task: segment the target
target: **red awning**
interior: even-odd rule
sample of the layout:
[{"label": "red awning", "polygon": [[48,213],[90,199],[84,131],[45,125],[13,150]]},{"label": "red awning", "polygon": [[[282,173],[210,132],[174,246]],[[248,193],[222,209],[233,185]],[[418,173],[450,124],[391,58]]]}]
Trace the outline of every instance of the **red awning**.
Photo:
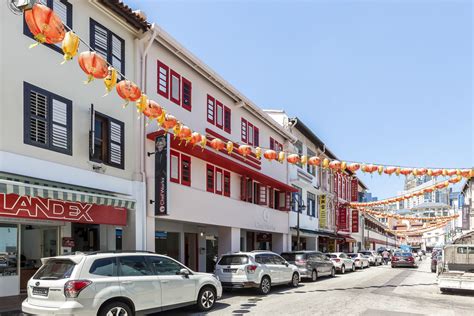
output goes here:
[{"label": "red awning", "polygon": [[[280,191],[287,192],[297,192],[297,189],[262,173],[258,171],[260,167],[252,161],[247,161],[239,156],[234,154],[230,157],[243,161],[240,163],[227,157],[227,154],[219,153],[214,150],[206,149],[202,150],[202,148],[198,146],[193,147],[182,142],[180,146],[180,140],[175,140],[170,136],[170,147],[220,167],[251,178],[265,185],[270,186]],[[147,135],[147,138],[154,141],[156,137],[162,134],[162,131],[157,131]],[[244,165],[243,163],[247,164],[248,166]]]}]

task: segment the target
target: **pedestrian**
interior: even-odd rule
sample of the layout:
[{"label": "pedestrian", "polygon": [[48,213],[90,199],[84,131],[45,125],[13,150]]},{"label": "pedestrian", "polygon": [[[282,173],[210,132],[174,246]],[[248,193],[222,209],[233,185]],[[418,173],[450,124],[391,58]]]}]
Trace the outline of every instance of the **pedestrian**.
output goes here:
[{"label": "pedestrian", "polygon": [[390,255],[388,251],[385,249],[382,254],[383,260],[384,261],[384,265],[387,265],[388,264],[389,256]]}]

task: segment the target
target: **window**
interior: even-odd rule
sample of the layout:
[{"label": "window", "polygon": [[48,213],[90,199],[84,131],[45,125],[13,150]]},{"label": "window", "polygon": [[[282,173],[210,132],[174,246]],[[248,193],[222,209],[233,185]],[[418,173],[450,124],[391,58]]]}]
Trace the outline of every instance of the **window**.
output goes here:
[{"label": "window", "polygon": [[230,172],[228,171],[224,171],[224,196],[230,197],[230,183],[231,179],[230,176]]},{"label": "window", "polygon": [[218,168],[215,168],[215,193],[220,195],[222,194],[223,186],[223,174],[222,169]]},{"label": "window", "polygon": [[251,123],[246,120],[246,119],[242,118],[241,121],[241,141],[250,145],[259,146],[259,129]]},{"label": "window", "polygon": [[215,170],[214,166],[208,164],[207,166],[206,185],[207,191],[210,192],[214,193],[214,170]]},{"label": "window", "polygon": [[151,264],[154,269],[156,275],[175,275],[179,274],[180,270],[184,268],[183,266],[172,260],[164,257],[152,256],[147,256],[147,261]]},{"label": "window", "polygon": [[169,92],[169,67],[167,66],[163,63],[159,61],[157,62],[158,72],[157,70],[158,76],[157,80],[158,84],[157,90],[160,95],[166,98],[168,98]]},{"label": "window", "polygon": [[172,182],[179,183],[180,175],[179,177],[180,171],[180,167],[179,163],[180,155],[178,152],[171,150],[170,153],[170,181]]},{"label": "window", "polygon": [[94,111],[92,106],[91,112],[92,130],[90,140],[90,146],[91,150],[90,155],[90,160],[93,161],[102,163],[119,168],[124,169],[124,123],[98,112]]},{"label": "window", "polygon": [[2,284],[1,277],[6,276],[13,276],[18,275],[18,270],[19,266],[18,264],[20,257],[18,254],[19,247],[18,243],[19,239],[18,232],[18,224],[6,224],[0,223],[0,240],[2,241],[0,244],[0,282]]},{"label": "window", "polygon": [[192,83],[188,80],[186,78],[182,77],[182,107],[190,112],[192,108]]},{"label": "window", "polygon": [[293,185],[294,188],[298,190],[297,193],[296,193],[293,195],[295,199],[298,199],[298,201],[295,201],[292,205],[292,211],[296,212],[298,209],[300,212],[301,214],[302,210],[299,210],[301,204],[302,205],[303,200],[302,199],[302,190],[300,187]]},{"label": "window", "polygon": [[120,272],[120,276],[137,276],[152,275],[154,274],[151,268],[146,261],[144,256],[121,256],[123,257],[118,257],[119,263]]},{"label": "window", "polygon": [[223,118],[224,112],[222,103],[218,101],[216,101],[216,122],[216,126],[222,129],[223,127]]},{"label": "window", "polygon": [[[53,9],[55,12],[67,26],[71,28],[73,27],[72,18],[72,11],[73,7],[71,3],[66,0],[40,0],[39,2]],[[63,54],[62,47],[62,42],[57,44],[43,44],[60,53]],[[23,34],[31,38],[34,38],[33,34],[30,32],[25,20],[24,18],[23,29]]]},{"label": "window", "polygon": [[[307,164],[307,172],[314,176],[316,176],[316,166],[311,165]],[[307,154],[308,158],[315,156],[315,153],[309,149],[307,149]]]},{"label": "window", "polygon": [[24,85],[24,143],[58,152],[63,154],[72,155],[72,101],[25,82]]},{"label": "window", "polygon": [[191,157],[183,154],[181,154],[181,184],[188,186],[192,185],[191,184]]},{"label": "window", "polygon": [[116,69],[125,75],[125,41],[121,38],[94,20],[90,18],[90,44],[91,48],[101,55]]},{"label": "window", "polygon": [[247,130],[247,142],[249,145],[253,145],[254,143],[254,129],[252,124],[250,123],[248,123]]},{"label": "window", "polygon": [[254,146],[259,146],[259,130],[255,125],[254,128]]},{"label": "window", "polygon": [[226,106],[224,106],[224,128],[225,132],[230,133],[231,133],[231,109]]},{"label": "window", "polygon": [[103,276],[117,276],[117,262],[116,258],[102,258],[104,259],[99,259],[95,260],[90,269],[89,272],[91,274]]},{"label": "window", "polygon": [[170,82],[171,92],[170,96],[170,100],[179,105],[180,105],[180,92],[181,94],[180,82],[181,76],[171,69],[170,71],[170,78],[171,78]]},{"label": "window", "polygon": [[247,143],[247,122],[243,117],[241,120],[241,138],[242,142]]},{"label": "window", "polygon": [[259,184],[259,204],[262,205],[266,205],[267,203],[267,187],[265,185],[261,184]]},{"label": "window", "polygon": [[315,194],[311,193],[312,192],[307,192],[307,215],[312,217],[316,217],[316,198]]},{"label": "window", "polygon": [[207,121],[212,124],[214,124],[215,120],[215,100],[212,96],[208,95],[207,98]]},{"label": "window", "polygon": [[273,150],[278,151],[282,151],[283,149],[283,145],[274,139],[275,138],[270,137],[270,149]]},{"label": "window", "polygon": [[[303,153],[303,145],[301,141],[297,141],[294,145],[296,152],[300,157]],[[301,169],[302,165],[300,162],[299,162],[297,164]]]},{"label": "window", "polygon": [[65,279],[70,277],[72,272],[76,266],[74,262],[70,260],[60,259],[51,259],[46,262],[38,271],[34,276],[34,279],[41,280],[52,280]]}]

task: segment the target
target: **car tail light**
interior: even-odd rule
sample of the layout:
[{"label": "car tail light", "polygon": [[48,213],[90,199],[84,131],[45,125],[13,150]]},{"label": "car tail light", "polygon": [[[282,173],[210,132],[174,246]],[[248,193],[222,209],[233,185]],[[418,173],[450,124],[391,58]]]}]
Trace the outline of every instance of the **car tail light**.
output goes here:
[{"label": "car tail light", "polygon": [[298,265],[302,266],[306,265],[307,261],[308,260],[303,259],[299,259],[295,261],[295,264]]},{"label": "car tail light", "polygon": [[77,298],[81,291],[91,284],[92,282],[88,280],[73,280],[66,282],[66,283],[64,287],[64,295],[68,298]]},{"label": "car tail light", "polygon": [[246,269],[247,273],[251,273],[252,274],[256,272],[257,266],[258,265],[249,265],[245,267],[247,268]]},{"label": "car tail light", "polygon": [[412,257],[408,257],[408,261],[411,261],[409,262],[414,261],[414,258]]},{"label": "car tail light", "polygon": [[398,261],[398,258],[394,256],[392,259],[392,261]]},{"label": "car tail light", "polygon": [[337,258],[332,260],[336,261],[334,262],[340,262],[341,260]]}]

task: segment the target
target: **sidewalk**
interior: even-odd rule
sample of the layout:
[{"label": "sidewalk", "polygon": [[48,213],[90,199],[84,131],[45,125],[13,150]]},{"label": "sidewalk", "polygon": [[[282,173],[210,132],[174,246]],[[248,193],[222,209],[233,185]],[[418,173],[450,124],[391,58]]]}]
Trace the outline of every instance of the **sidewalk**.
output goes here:
[{"label": "sidewalk", "polygon": [[21,315],[21,305],[22,301],[26,298],[26,294],[22,294],[24,295],[12,296],[4,297],[0,297],[0,315],[2,316],[6,316]]}]

